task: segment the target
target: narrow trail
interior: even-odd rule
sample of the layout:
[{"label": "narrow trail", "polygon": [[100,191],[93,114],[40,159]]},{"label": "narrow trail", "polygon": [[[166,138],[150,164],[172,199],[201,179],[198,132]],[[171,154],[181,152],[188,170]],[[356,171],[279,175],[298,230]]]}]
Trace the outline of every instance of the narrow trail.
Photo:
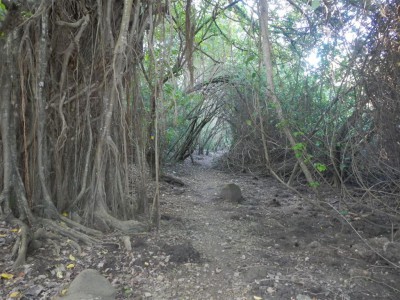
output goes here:
[{"label": "narrow trail", "polygon": [[[209,162],[205,161],[201,165],[191,168],[192,174],[185,171],[178,175],[185,180],[189,189],[181,195],[165,197],[168,209],[164,213],[182,220],[182,226],[180,232],[180,238],[190,241],[194,248],[201,253],[202,264],[185,264],[178,268],[175,273],[170,274],[171,286],[175,286],[170,296],[163,291],[154,298],[165,299],[177,297],[177,299],[248,299],[251,287],[243,282],[241,275],[244,269],[252,264],[250,252],[257,250],[257,241],[249,236],[247,230],[239,223],[241,206],[230,203],[225,203],[217,197],[224,184],[236,181],[233,177],[225,173],[210,169]],[[161,236],[172,236],[176,234],[176,227],[174,223],[172,227],[164,223],[161,227]],[[236,215],[238,220],[234,220]]]},{"label": "narrow trail", "polygon": [[[376,283],[372,284],[367,280],[375,277],[385,280],[390,287],[395,287],[399,281],[399,274],[384,268],[373,268],[366,262],[357,257],[352,249],[355,237],[350,229],[341,227],[338,222],[327,215],[315,211],[271,178],[258,178],[248,175],[236,175],[211,169],[212,159],[208,157],[199,157],[195,166],[189,162],[176,166],[171,171],[187,184],[182,188],[163,185],[161,198],[162,216],[161,228],[158,239],[168,244],[178,245],[170,254],[176,258],[183,257],[183,262],[177,263],[174,267],[161,270],[155,280],[149,280],[145,288],[148,292],[149,299],[274,299],[303,300],[326,299],[398,299],[395,291]],[[233,182],[241,187],[245,201],[240,204],[227,203],[217,196],[224,185]],[[326,195],[336,202],[336,195]],[[200,257],[194,255],[197,250]]]},{"label": "narrow trail", "polygon": [[[238,223],[230,220],[230,216],[238,209],[231,204],[220,202],[217,198],[218,192],[224,182],[227,183],[233,180],[221,172],[198,167],[195,173],[187,178],[191,192],[189,196],[185,195],[172,199],[175,213],[183,219],[182,236],[191,241],[193,245],[202,255],[205,264],[201,267],[183,266],[182,271],[183,284],[178,284],[181,293],[185,294],[191,299],[216,299],[224,297],[232,299],[245,298],[248,288],[242,284],[238,277],[240,264],[245,262],[246,253],[253,245],[246,234]],[[185,279],[185,271],[195,273],[189,280]]]}]

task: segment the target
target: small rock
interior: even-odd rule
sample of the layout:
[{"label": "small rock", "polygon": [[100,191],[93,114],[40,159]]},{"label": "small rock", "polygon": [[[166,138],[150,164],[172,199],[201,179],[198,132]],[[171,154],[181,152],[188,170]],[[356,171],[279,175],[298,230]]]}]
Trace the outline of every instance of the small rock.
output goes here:
[{"label": "small rock", "polygon": [[268,293],[271,294],[275,293],[276,290],[272,287],[268,287],[267,290]]},{"label": "small rock", "polygon": [[308,243],[308,248],[314,249],[316,248],[320,248],[321,246],[321,245],[318,241],[315,241],[311,242],[309,245]]},{"label": "small rock", "polygon": [[381,249],[383,249],[384,245],[389,242],[388,238],[384,237],[376,237],[368,239],[368,244],[374,248],[375,249],[379,251]]},{"label": "small rock", "polygon": [[126,250],[128,251],[132,251],[132,247],[131,243],[130,238],[129,236],[123,236],[122,239],[123,242]]},{"label": "small rock", "polygon": [[312,298],[308,297],[310,296],[300,294],[296,296],[296,300],[312,300]]},{"label": "small rock", "polygon": [[251,282],[257,279],[267,278],[269,269],[267,266],[253,266],[248,269],[244,276],[245,276],[245,280],[248,282]]},{"label": "small rock", "polygon": [[145,292],[144,295],[145,298],[149,298],[152,297],[152,294],[148,292]]},{"label": "small rock", "polygon": [[41,285],[37,285],[37,286],[30,287],[30,288],[26,290],[24,294],[27,296],[31,296],[38,297],[40,293],[41,294],[44,289],[45,288]]},{"label": "small rock", "polygon": [[222,188],[221,192],[221,196],[224,200],[235,203],[239,203],[243,201],[243,199],[240,187],[237,185],[233,183],[229,183]]},{"label": "small rock", "polygon": [[395,263],[400,262],[400,243],[396,242],[388,242],[386,243],[385,243],[383,248],[384,252],[384,256],[390,261],[395,262]]},{"label": "small rock", "polygon": [[97,271],[92,269],[86,269],[79,274],[72,282],[69,288],[66,296],[61,298],[57,298],[55,299],[64,300],[89,299],[95,298],[103,300],[114,300],[116,295],[116,291],[106,278]]},{"label": "small rock", "polygon": [[353,268],[349,270],[349,275],[352,277],[371,277],[371,272],[367,270]]}]

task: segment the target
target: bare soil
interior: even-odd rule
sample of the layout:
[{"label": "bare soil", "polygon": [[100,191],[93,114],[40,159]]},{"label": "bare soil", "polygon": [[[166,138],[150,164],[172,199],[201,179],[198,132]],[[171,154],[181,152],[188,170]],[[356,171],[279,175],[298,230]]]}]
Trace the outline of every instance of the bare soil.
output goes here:
[{"label": "bare soil", "polygon": [[[113,233],[106,236],[101,244],[90,247],[83,247],[79,255],[66,239],[62,244],[44,244],[30,254],[27,265],[11,279],[0,279],[0,299],[51,299],[62,292],[79,272],[87,268],[98,269],[118,291],[117,299],[338,299],[400,299],[400,273],[399,269],[380,258],[374,251],[367,256],[361,240],[351,227],[340,222],[340,215],[336,218],[310,207],[306,202],[271,178],[260,178],[247,174],[232,174],[212,169],[212,157],[196,157],[196,165],[186,162],[171,168],[167,171],[179,178],[185,183],[184,187],[166,183],[161,184],[161,222],[160,231],[130,236],[133,251],[126,251],[120,233]],[[350,214],[345,217],[365,239],[386,237],[390,238],[393,233],[384,221],[377,218],[376,223],[364,222],[360,216]],[[9,273],[11,262],[11,248],[18,233],[12,231],[4,221],[0,226],[0,273]],[[241,187],[244,199],[240,204],[229,203],[218,197],[221,188],[228,183],[234,183]],[[341,202],[340,194],[332,191],[325,195],[333,205],[338,206]],[[11,292],[20,292],[16,298],[10,298]]]}]

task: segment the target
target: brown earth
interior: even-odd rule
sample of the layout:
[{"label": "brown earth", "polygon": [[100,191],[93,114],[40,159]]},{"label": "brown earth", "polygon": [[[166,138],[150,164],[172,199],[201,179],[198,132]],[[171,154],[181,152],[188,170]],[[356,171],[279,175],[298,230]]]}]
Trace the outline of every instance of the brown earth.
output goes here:
[{"label": "brown earth", "polygon": [[[132,251],[125,250],[122,236],[115,232],[105,237],[101,244],[90,247],[83,247],[79,255],[66,239],[62,244],[45,244],[30,254],[27,265],[11,279],[0,279],[0,299],[50,299],[63,291],[71,280],[81,271],[88,268],[96,269],[106,276],[118,292],[117,299],[342,299],[400,299],[400,274],[398,261],[390,263],[379,257],[380,242],[395,248],[396,243],[387,243],[393,236],[393,232],[382,218],[375,218],[374,223],[365,221],[362,214],[348,214],[344,217],[354,228],[339,221],[341,214],[336,218],[312,208],[303,200],[271,178],[260,178],[246,174],[233,174],[211,169],[211,157],[197,157],[196,164],[184,163],[169,169],[170,173],[179,178],[185,183],[183,187],[165,183],[161,184],[161,207],[162,211],[160,231],[130,236]],[[10,273],[11,258],[9,254],[17,233],[12,231],[4,221],[0,226],[0,273]],[[218,198],[219,191],[226,183],[234,183],[240,186],[245,200],[239,204],[230,203]],[[330,191],[324,195],[336,208],[341,202],[340,193]],[[353,229],[358,229],[360,234],[376,248],[374,252],[362,242]],[[12,292],[19,292],[15,298],[10,298]]]}]

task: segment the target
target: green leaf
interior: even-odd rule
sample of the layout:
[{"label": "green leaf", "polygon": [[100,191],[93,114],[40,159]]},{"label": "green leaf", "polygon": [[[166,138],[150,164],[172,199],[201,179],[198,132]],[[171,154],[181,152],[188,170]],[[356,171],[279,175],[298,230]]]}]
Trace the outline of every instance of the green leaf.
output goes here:
[{"label": "green leaf", "polygon": [[319,163],[315,163],[314,166],[314,168],[320,172],[323,172],[327,170],[327,166],[325,164]]},{"label": "green leaf", "polygon": [[296,132],[295,132],[292,134],[296,137],[305,135],[304,134],[304,133],[300,131]]},{"label": "green leaf", "polygon": [[252,61],[256,58],[255,57],[254,55],[251,55],[246,59],[245,64],[247,65]]},{"label": "green leaf", "polygon": [[314,182],[310,182],[309,185],[310,187],[315,188],[320,186],[320,183],[315,181]]},{"label": "green leaf", "polygon": [[246,120],[246,124],[249,126],[253,125],[252,124],[251,120]]},{"label": "green leaf", "polygon": [[313,10],[317,9],[320,5],[320,0],[313,0],[311,6]]},{"label": "green leaf", "polygon": [[303,151],[305,148],[305,144],[303,143],[298,143],[296,144],[291,148],[295,151]]}]

